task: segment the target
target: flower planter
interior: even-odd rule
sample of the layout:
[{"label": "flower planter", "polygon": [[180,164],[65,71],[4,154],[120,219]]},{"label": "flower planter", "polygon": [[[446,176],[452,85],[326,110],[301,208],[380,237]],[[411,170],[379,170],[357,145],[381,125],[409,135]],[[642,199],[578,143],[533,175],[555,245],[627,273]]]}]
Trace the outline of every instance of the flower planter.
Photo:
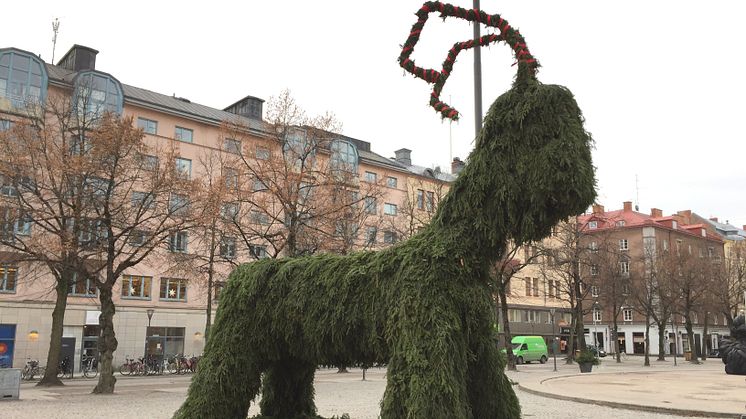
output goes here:
[{"label": "flower planter", "polygon": [[582,373],[589,373],[592,371],[593,363],[589,362],[585,362],[587,363],[579,363],[580,371]]}]

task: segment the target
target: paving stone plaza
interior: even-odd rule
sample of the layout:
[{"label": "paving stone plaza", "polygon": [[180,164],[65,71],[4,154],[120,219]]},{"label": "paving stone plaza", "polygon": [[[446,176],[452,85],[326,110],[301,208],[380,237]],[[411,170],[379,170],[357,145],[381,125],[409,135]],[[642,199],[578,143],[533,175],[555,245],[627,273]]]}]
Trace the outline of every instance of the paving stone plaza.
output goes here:
[{"label": "paving stone plaza", "polygon": [[[642,367],[642,358],[631,357],[619,366],[608,356],[591,374],[579,374],[577,365],[566,365],[558,359],[558,372],[553,372],[553,363],[518,366],[518,372],[508,372],[510,378],[517,383],[516,390],[520,400],[524,418],[672,418],[689,416],[738,418],[746,412],[746,377],[725,375],[720,359],[711,359],[698,366],[681,361],[675,367],[672,360],[656,362],[649,368]],[[117,386],[117,394],[109,396],[94,396],[89,393],[94,384],[94,380],[78,379],[68,380],[64,389],[36,389],[33,382],[22,384],[20,401],[3,401],[0,408],[2,418],[134,418],[169,418],[184,400],[191,376],[165,376],[156,377],[120,377]],[[379,403],[385,388],[385,368],[367,370],[365,382],[360,370],[351,369],[349,374],[337,374],[336,370],[322,369],[316,373],[316,403],[321,416],[349,414],[351,418],[373,419],[378,417]],[[258,408],[252,407],[250,415],[258,414]]]}]

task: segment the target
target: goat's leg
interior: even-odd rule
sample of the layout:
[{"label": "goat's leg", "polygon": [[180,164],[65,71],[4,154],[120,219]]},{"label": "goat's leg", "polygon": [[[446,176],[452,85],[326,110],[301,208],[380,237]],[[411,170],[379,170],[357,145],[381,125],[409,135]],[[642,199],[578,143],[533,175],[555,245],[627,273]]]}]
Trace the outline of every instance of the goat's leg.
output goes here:
[{"label": "goat's leg", "polygon": [[434,302],[426,312],[407,310],[405,323],[395,337],[391,350],[393,356],[389,363],[387,373],[387,386],[382,403],[381,418],[388,419],[413,418],[454,419],[468,419],[472,417],[466,392],[466,382],[468,349],[465,336],[457,327],[461,322],[455,310],[448,310],[448,302]]},{"label": "goat's leg", "polygon": [[480,336],[472,336],[473,340],[472,348],[475,358],[470,360],[468,369],[467,388],[472,412],[475,419],[507,419],[520,418],[520,405],[509,381],[504,372],[504,360],[500,357],[496,344],[488,330]]},{"label": "goat's leg", "polygon": [[262,394],[260,405],[262,415],[267,417],[284,418],[295,418],[316,417],[316,409],[314,401],[314,392],[313,383],[316,365],[294,358],[286,358],[272,363],[266,371],[263,379]]}]

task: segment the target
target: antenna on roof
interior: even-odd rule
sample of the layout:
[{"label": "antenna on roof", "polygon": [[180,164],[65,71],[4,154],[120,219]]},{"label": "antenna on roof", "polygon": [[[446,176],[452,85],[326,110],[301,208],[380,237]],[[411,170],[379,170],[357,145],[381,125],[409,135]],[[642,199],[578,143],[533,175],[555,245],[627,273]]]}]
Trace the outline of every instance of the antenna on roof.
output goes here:
[{"label": "antenna on roof", "polygon": [[637,174],[635,174],[635,186],[636,190],[635,211],[639,211],[639,179]]},{"label": "antenna on roof", "polygon": [[54,22],[52,22],[53,34],[54,32],[53,41],[53,47],[51,64],[54,64],[54,60],[56,45],[57,37],[60,23],[58,18],[55,18]]}]

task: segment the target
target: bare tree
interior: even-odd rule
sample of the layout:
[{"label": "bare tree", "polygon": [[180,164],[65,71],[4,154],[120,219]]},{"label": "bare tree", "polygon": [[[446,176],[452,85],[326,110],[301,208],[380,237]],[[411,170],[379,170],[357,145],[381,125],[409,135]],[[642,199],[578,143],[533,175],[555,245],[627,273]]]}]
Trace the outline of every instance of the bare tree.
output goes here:
[{"label": "bare tree", "polygon": [[584,224],[573,218],[557,225],[551,238],[544,241],[541,245],[540,252],[545,255],[543,262],[540,266],[540,271],[545,280],[553,279],[558,281],[559,286],[556,291],[556,295],[570,306],[572,316],[571,321],[571,333],[569,338],[567,363],[573,363],[575,349],[583,350],[587,347],[584,338],[584,326],[583,317],[584,313],[583,302],[591,289],[587,286],[586,274],[590,268],[590,257],[591,251],[586,245],[589,235]]},{"label": "bare tree", "polygon": [[267,246],[267,257],[285,256],[292,257],[324,251],[333,251],[349,245],[343,242],[357,236],[357,231],[368,215],[362,210],[367,198],[381,196],[380,183],[360,181],[357,177],[356,162],[337,157],[346,153],[335,153],[337,147],[342,147],[346,143],[338,141],[340,125],[332,113],[311,118],[298,106],[287,90],[280,95],[269,100],[267,115],[269,135],[259,138],[246,127],[235,121],[224,125],[225,137],[238,142],[241,146],[240,161],[240,175],[247,186],[239,195],[238,219],[243,221],[234,225],[237,234],[246,247]]},{"label": "bare tree", "polygon": [[729,328],[732,327],[733,320],[738,314],[739,307],[743,307],[744,301],[744,292],[746,292],[746,240],[732,242],[730,245],[723,261],[719,274],[720,281],[716,282],[712,290],[714,294],[714,303],[716,307],[716,312],[725,316]]},{"label": "bare tree", "polygon": [[26,115],[15,122],[13,128],[0,133],[0,174],[3,180],[3,223],[1,245],[16,254],[17,260],[39,263],[46,266],[54,279],[55,305],[52,314],[52,327],[45,374],[38,385],[63,385],[57,377],[64,317],[68,294],[77,281],[87,281],[84,267],[100,266],[95,231],[100,227],[95,220],[96,200],[100,185],[99,171],[108,161],[91,157],[99,151],[91,148],[89,131],[100,122],[99,115],[80,111],[87,108],[86,96],[80,95],[75,103],[68,98],[51,94],[45,104],[28,108]]}]

